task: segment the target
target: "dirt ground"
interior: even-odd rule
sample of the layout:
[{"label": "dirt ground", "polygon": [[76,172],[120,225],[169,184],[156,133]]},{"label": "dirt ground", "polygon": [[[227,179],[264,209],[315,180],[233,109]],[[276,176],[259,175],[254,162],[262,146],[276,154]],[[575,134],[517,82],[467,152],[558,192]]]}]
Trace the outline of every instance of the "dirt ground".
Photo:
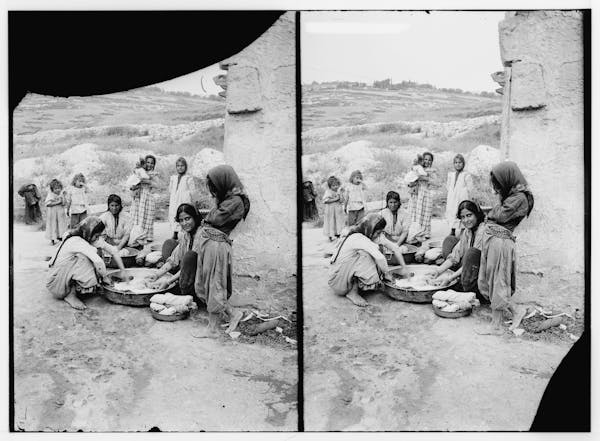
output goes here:
[{"label": "dirt ground", "polygon": [[[458,319],[445,319],[434,315],[430,304],[412,304],[393,300],[381,292],[365,296],[371,306],[359,308],[332,293],[327,285],[329,260],[323,254],[332,249],[320,230],[306,226],[303,230],[304,383],[305,429],[311,431],[337,430],[360,431],[382,430],[389,431],[519,431],[529,430],[545,388],[554,371],[571,346],[572,341],[550,336],[531,338],[528,332],[519,338],[507,332],[500,336],[477,334],[487,330],[491,314],[489,307],[481,307],[470,316]],[[443,237],[443,223],[433,220],[433,237]]]},{"label": "dirt ground", "polygon": [[[38,431],[146,431],[155,428],[165,431],[292,431],[297,429],[297,354],[295,345],[287,343],[273,330],[269,336],[235,342],[225,335],[216,340],[194,337],[205,324],[206,315],[201,313],[187,320],[172,323],[153,320],[148,309],[113,304],[98,295],[85,299],[88,309],[82,312],[71,309],[64,302],[55,300],[45,288],[47,264],[44,258],[52,254],[53,248],[36,227],[14,224],[14,259],[14,380],[15,430]],[[239,277],[232,299],[236,304],[290,317],[295,301],[295,279],[273,289],[263,281]],[[155,224],[157,239],[168,237],[167,224]]]}]

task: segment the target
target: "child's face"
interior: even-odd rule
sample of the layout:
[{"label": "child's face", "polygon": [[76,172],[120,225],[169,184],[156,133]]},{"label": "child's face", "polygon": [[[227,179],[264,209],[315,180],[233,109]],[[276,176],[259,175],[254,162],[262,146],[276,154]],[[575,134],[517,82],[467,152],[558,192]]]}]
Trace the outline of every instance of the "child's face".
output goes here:
[{"label": "child's face", "polygon": [[75,181],[75,186],[79,188],[83,186],[85,181],[80,178]]},{"label": "child's face", "polygon": [[334,182],[336,183],[332,183],[331,188],[331,190],[335,192],[339,189],[340,185],[338,182]]},{"label": "child's face", "polygon": [[454,166],[456,171],[462,171],[464,167],[465,164],[464,163],[460,158],[455,158],[454,161]]},{"label": "child's face", "polygon": [[357,185],[361,183],[362,183],[362,177],[359,175],[358,175],[354,177],[352,183],[353,181],[353,184]]},{"label": "child's face", "polygon": [[427,155],[423,157],[423,166],[426,168],[431,166],[433,161],[429,155]]},{"label": "child's face", "polygon": [[52,190],[53,193],[57,195],[59,195],[61,193],[62,189],[62,187],[60,186],[55,186]]},{"label": "child's face", "polygon": [[153,158],[147,158],[145,161],[145,167],[146,171],[150,171],[154,170],[155,164],[155,162]]},{"label": "child's face", "polygon": [[186,168],[185,164],[181,162],[177,162],[176,165],[176,170],[178,174],[183,174],[186,172]]}]

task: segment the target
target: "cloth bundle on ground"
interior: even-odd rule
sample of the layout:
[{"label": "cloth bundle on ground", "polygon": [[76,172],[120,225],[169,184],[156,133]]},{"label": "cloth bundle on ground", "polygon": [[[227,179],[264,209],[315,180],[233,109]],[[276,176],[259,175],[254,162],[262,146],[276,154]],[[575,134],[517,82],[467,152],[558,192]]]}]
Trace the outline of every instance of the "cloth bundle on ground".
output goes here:
[{"label": "cloth bundle on ground", "polygon": [[154,311],[162,315],[171,315],[179,313],[183,313],[197,309],[197,304],[193,301],[193,297],[189,295],[183,296],[170,293],[163,294],[157,294],[150,298],[150,308]]},{"label": "cloth bundle on ground", "polygon": [[439,291],[433,294],[433,299],[432,301],[433,305],[445,312],[456,312],[466,310],[480,305],[479,301],[476,298],[476,294],[472,292],[459,292],[452,290],[447,290],[443,291]]},{"label": "cloth bundle on ground", "polygon": [[155,265],[162,257],[162,251],[153,251],[145,255],[145,265],[148,266]]},{"label": "cloth bundle on ground", "polygon": [[144,230],[140,225],[135,225],[131,228],[128,244],[128,246],[133,247],[141,245],[145,245],[145,241],[147,236],[147,234]]}]

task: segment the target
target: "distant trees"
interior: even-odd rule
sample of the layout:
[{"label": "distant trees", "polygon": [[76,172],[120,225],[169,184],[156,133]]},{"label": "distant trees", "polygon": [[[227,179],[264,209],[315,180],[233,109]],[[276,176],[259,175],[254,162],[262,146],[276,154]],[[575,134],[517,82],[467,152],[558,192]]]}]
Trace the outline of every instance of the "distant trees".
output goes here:
[{"label": "distant trees", "polygon": [[464,90],[460,88],[439,88],[431,84],[425,83],[419,83],[415,81],[408,80],[404,80],[398,83],[393,83],[391,78],[387,78],[380,80],[375,80],[370,87],[364,82],[342,81],[335,81],[321,82],[313,81],[309,84],[303,86],[312,89],[328,88],[341,89],[363,89],[368,88],[388,90],[402,90],[413,89],[428,91],[437,91],[452,94],[460,94],[474,96],[479,96],[489,98],[498,98],[495,92],[482,91],[478,93]]}]

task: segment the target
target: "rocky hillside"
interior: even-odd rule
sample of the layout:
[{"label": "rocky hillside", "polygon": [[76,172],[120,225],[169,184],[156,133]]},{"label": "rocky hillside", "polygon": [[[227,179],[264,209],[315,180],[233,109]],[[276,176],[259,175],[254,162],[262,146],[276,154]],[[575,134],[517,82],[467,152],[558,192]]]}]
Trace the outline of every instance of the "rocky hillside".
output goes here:
[{"label": "rocky hillside", "polygon": [[[157,158],[157,170],[159,174],[159,213],[164,212],[168,200],[167,189],[169,176],[175,173],[175,160],[182,155],[187,159],[192,174],[197,177],[200,185],[208,167],[222,162],[224,102],[219,100],[163,92],[154,88],[145,88],[104,96],[59,98],[31,94],[26,96],[14,112],[13,153],[13,181],[15,192],[24,183],[35,182],[46,196],[48,182],[55,177],[67,186],[75,173],[83,173],[87,178],[93,204],[104,204],[109,193],[120,193],[126,205],[130,200],[130,195],[124,184],[138,157],[153,153]],[[15,214],[21,213],[22,199],[14,194]]]},{"label": "rocky hillside", "polygon": [[441,216],[445,209],[447,173],[453,169],[453,157],[460,152],[466,157],[466,169],[473,174],[475,185],[474,199],[482,205],[490,205],[496,201],[489,186],[489,170],[500,158],[500,99],[482,96],[418,90],[389,91],[372,89],[357,90],[321,89],[307,90],[302,100],[308,103],[303,107],[302,160],[303,178],[312,180],[321,193],[325,190],[327,176],[336,175],[345,185],[352,170],[362,170],[370,201],[381,201],[389,190],[398,191],[405,202],[408,198],[408,190],[402,181],[417,154],[430,150],[434,155],[434,167],[438,170],[433,183],[434,193],[434,216]]}]

